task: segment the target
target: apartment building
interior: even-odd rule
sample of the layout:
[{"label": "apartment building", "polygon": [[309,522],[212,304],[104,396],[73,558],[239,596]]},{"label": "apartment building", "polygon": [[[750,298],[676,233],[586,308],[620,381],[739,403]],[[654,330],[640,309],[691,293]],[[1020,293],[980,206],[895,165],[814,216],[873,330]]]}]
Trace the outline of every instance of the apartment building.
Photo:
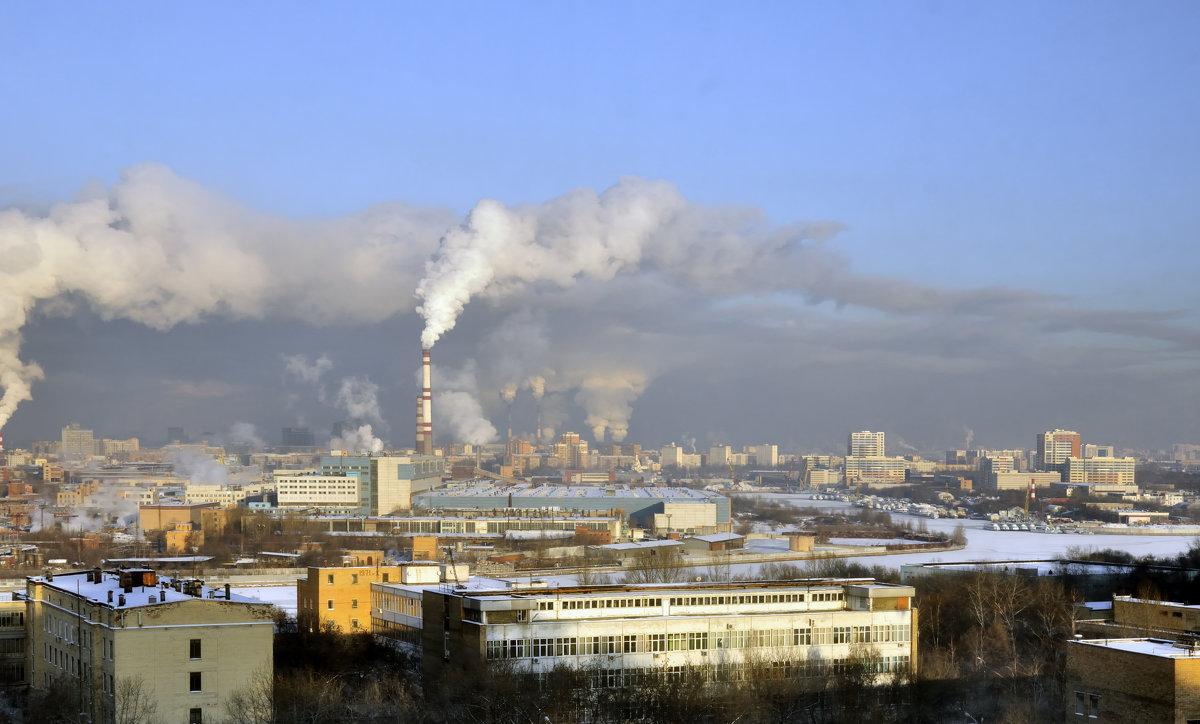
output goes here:
[{"label": "apartment building", "polygon": [[197,723],[223,720],[226,701],[260,674],[273,672],[273,606],[203,585],[200,581],[171,580],[148,570],[95,570],[28,578],[25,592],[27,644],[27,679],[33,690],[64,682],[78,693],[81,711],[88,721],[115,723],[117,696],[139,688],[148,711],[138,712],[145,720]]},{"label": "apartment building", "polygon": [[461,587],[423,593],[423,671],[432,679],[498,661],[518,671],[542,674],[560,665],[589,668],[606,686],[631,683],[656,674],[673,675],[698,670],[713,678],[740,679],[755,667],[768,666],[782,676],[824,676],[862,661],[869,661],[882,682],[899,672],[913,672],[916,660],[916,616],[913,587],[879,583],[867,578],[788,581],[511,588],[505,590]]}]

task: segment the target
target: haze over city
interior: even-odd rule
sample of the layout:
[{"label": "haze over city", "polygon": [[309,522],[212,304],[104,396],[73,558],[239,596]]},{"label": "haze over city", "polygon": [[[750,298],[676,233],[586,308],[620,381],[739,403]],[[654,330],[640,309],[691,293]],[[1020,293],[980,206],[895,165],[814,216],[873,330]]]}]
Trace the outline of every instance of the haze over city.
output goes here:
[{"label": "haze over city", "polygon": [[515,433],[532,434],[537,403],[547,428],[652,445],[775,442],[788,449],[838,450],[848,430],[887,429],[891,450],[1029,446],[1032,431],[1065,427],[1121,448],[1200,443],[1200,323],[1197,291],[1200,153],[1194,4],[1143,5],[1116,3],[649,5],[394,7],[353,13],[332,6],[78,7],[8,7],[0,12],[0,95],[9,109],[0,126],[0,431],[11,444],[54,438],[72,420],[107,436],[162,440],[167,427],[269,440],[284,426],[363,421],[389,446],[411,446],[422,335],[433,350],[439,440],[499,441],[511,406]]}]

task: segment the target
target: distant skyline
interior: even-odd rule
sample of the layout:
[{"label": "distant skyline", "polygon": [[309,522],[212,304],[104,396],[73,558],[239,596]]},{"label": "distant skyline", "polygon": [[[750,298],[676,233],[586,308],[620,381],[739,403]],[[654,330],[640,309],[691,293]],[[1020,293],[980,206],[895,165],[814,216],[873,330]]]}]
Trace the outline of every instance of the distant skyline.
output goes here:
[{"label": "distant skyline", "polygon": [[1077,429],[1086,441],[1139,449],[1200,442],[1200,137],[1200,50],[1192,38],[1200,13],[1195,3],[767,3],[750,6],[666,2],[556,5],[460,3],[351,9],[318,3],[8,7],[0,9],[0,94],[11,111],[0,118],[0,391],[28,383],[31,395],[0,428],[8,443],[53,438],[71,420],[111,437],[163,438],[169,425],[230,436],[252,424],[266,440],[297,424],[323,434],[335,420],[359,420],[392,447],[411,445],[422,320],[415,294],[429,262],[448,259],[444,237],[484,256],[490,275],[434,348],[437,440],[505,433],[511,389],[515,432],[532,433],[535,402],[526,381],[546,378],[545,423],[595,439],[593,428],[649,445],[776,442],[785,450],[839,450],[852,430],[886,430],[889,452],[962,448],[970,430],[978,447],[1029,447],[1038,430]]}]

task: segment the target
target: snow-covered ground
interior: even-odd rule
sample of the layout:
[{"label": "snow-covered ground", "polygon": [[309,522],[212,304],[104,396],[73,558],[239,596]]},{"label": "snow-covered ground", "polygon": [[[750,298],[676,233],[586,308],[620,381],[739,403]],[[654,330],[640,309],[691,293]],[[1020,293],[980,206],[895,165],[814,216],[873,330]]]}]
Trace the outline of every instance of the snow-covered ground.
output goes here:
[{"label": "snow-covered ground", "polygon": [[[1173,556],[1187,550],[1196,538],[1188,536],[1079,534],[1053,534],[1017,531],[993,531],[989,521],[953,519],[935,519],[892,513],[893,519],[899,521],[913,520],[915,525],[923,524],[932,532],[952,533],[958,525],[963,526],[968,541],[965,549],[948,552],[891,555],[883,557],[868,557],[863,560],[869,564],[897,567],[904,564],[936,560],[944,562],[988,560],[1051,558],[1065,556],[1069,547],[1124,550],[1135,556]],[[843,502],[826,500],[812,500],[803,495],[771,494],[765,497],[786,501],[801,507],[814,507],[824,509],[847,509],[850,513],[861,510]]]},{"label": "snow-covered ground", "polygon": [[[1070,548],[1118,549],[1136,556],[1173,556],[1186,550],[1197,539],[1187,536],[1079,534],[1052,534],[1016,531],[992,531],[990,522],[974,520],[934,519],[892,513],[895,520],[913,520],[915,525],[922,523],[932,532],[952,533],[957,526],[962,525],[967,535],[967,547],[957,551],[869,556],[856,556],[848,559],[870,566],[896,568],[908,564],[935,562],[966,562],[984,560],[1026,560],[1064,557]],[[277,605],[293,616],[296,612],[296,586],[292,585],[233,587],[234,592]],[[764,497],[785,501],[801,507],[860,510],[840,501],[812,500],[801,494],[764,494]],[[777,552],[787,550],[787,540],[749,539],[745,548],[760,552]],[[730,564],[727,572],[733,575],[757,573],[761,563]],[[835,539],[838,543],[854,545],[883,545],[892,541],[880,539]],[[537,576],[551,585],[566,585],[573,582],[573,575]],[[793,565],[805,567],[806,561],[793,561]],[[610,577],[619,578],[620,573],[610,573]]]},{"label": "snow-covered ground", "polygon": [[231,586],[231,591],[237,594],[247,596],[264,602],[273,604],[281,608],[291,616],[295,616],[297,612],[297,603],[296,599],[297,593],[296,585],[292,583],[291,585],[269,586],[249,586],[243,587]]}]

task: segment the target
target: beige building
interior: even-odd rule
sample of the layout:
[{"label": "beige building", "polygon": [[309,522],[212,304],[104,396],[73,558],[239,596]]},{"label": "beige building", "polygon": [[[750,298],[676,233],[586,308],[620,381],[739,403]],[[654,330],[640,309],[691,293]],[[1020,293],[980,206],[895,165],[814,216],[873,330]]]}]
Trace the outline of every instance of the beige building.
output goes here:
[{"label": "beige building", "polygon": [[1067,671],[1065,689],[1065,718],[1067,722],[1094,720],[1119,724],[1142,724],[1146,722],[1185,724],[1200,720],[1200,651],[1193,645],[1152,638],[1124,638],[1068,641],[1067,646]]},{"label": "beige building", "polygon": [[88,571],[28,578],[25,596],[28,641],[26,661],[29,685],[36,690],[58,681],[72,687],[79,695],[81,709],[89,722],[115,723],[118,698],[141,702],[136,706],[146,721],[201,723],[223,721],[228,698],[249,686],[259,676],[273,675],[273,606],[202,585],[200,581],[182,581],[160,578],[150,570],[95,571]]},{"label": "beige building", "polygon": [[1136,460],[1132,457],[1117,458],[1109,457],[1089,457],[1085,458],[1069,457],[1062,465],[1062,482],[1102,484],[1135,487],[1135,476]]},{"label": "beige building", "polygon": [[901,482],[905,480],[908,461],[900,457],[868,456],[846,457],[844,462],[845,478],[847,485],[870,480],[884,480],[894,482]]}]

